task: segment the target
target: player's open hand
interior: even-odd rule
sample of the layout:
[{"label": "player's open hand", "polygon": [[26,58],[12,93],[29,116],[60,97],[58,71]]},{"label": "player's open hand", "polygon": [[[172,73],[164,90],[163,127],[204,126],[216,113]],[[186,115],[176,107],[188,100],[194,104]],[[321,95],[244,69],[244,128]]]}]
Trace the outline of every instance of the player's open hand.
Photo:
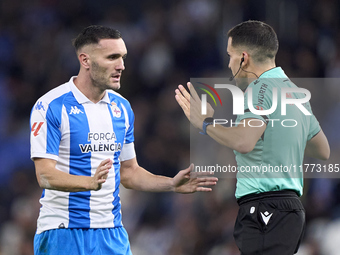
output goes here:
[{"label": "player's open hand", "polygon": [[[212,190],[211,186],[215,186],[218,180],[218,178],[214,177],[210,177],[206,175],[212,175],[208,173],[195,173],[191,172],[193,169],[194,165],[192,163],[187,169],[183,170],[180,171],[173,179],[173,187],[175,192],[180,193],[185,193],[204,192],[208,192],[212,191]],[[204,174],[205,176],[202,175]]]},{"label": "player's open hand", "polygon": [[94,190],[100,190],[102,186],[103,183],[105,183],[109,173],[109,171],[111,168],[113,163],[111,159],[105,159],[107,160],[103,160],[99,165],[96,171],[94,176],[91,179],[91,189]]},{"label": "player's open hand", "polygon": [[179,85],[175,92],[176,93],[175,97],[179,105],[180,105],[189,121],[197,128],[202,129],[203,122],[205,118],[210,117],[212,117],[214,113],[214,110],[208,102],[207,105],[207,115],[202,115],[201,112],[201,100],[198,95],[193,86],[189,81],[187,84],[189,91],[190,89],[191,96],[188,92],[184,87],[185,86]]}]

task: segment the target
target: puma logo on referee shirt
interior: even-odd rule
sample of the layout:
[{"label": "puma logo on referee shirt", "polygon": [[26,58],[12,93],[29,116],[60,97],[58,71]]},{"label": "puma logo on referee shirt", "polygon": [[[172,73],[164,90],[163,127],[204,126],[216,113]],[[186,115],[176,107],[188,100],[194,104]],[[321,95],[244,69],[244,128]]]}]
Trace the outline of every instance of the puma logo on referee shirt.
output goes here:
[{"label": "puma logo on referee shirt", "polygon": [[268,211],[267,211],[263,213],[261,211],[261,214],[262,218],[265,224],[267,225],[270,219],[273,214],[272,212],[270,215]]}]

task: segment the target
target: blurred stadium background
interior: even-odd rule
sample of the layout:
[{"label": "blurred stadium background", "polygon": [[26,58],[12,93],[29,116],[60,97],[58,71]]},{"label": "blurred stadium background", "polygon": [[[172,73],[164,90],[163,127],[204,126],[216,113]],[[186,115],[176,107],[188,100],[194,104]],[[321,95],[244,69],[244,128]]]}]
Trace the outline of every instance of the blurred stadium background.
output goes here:
[{"label": "blurred stadium background", "polygon": [[[179,83],[183,84],[192,77],[229,77],[231,74],[227,67],[226,50],[226,31],[238,23],[250,19],[262,20],[273,26],[278,33],[280,44],[277,62],[290,77],[311,78],[340,77],[340,52],[338,48],[340,41],[340,2],[336,0],[306,0],[302,1],[286,0],[162,0],[129,1],[53,0],[0,0],[0,215],[0,255],[33,255],[32,243],[39,209],[40,189],[35,178],[34,166],[29,157],[29,117],[32,106],[38,98],[52,88],[69,80],[70,76],[78,74],[78,62],[70,41],[85,27],[91,24],[109,25],[120,30],[128,48],[128,54],[120,93],[130,101],[135,112],[135,144],[140,165],[155,173],[170,176],[189,165],[189,124],[174,99],[174,90]],[[238,209],[234,196],[235,180],[222,179],[212,193],[187,195],[143,193],[122,189],[123,221],[129,233],[134,255],[230,255],[239,254],[232,236],[233,226]],[[307,211],[307,231],[298,255],[339,255],[340,229],[340,179],[320,179],[306,179],[303,201]],[[340,115],[339,84],[326,87],[314,87],[312,92],[313,108],[331,144],[332,158],[326,163],[339,163],[340,149]]]}]

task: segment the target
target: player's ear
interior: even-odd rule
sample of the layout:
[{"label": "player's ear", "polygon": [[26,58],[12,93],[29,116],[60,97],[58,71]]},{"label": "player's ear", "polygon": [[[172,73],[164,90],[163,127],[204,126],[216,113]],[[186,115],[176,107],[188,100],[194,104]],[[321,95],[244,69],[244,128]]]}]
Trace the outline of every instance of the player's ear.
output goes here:
[{"label": "player's ear", "polygon": [[90,66],[89,55],[85,53],[80,53],[78,56],[79,61],[81,66],[82,66],[86,69],[89,69]]}]

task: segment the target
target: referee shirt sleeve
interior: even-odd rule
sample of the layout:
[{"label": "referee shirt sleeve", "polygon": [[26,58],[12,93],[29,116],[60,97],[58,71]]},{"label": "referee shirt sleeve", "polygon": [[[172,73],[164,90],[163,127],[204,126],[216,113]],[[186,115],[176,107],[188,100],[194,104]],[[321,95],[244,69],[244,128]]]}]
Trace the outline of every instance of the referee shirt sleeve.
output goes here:
[{"label": "referee shirt sleeve", "polygon": [[307,140],[309,141],[311,139],[315,136],[320,132],[321,128],[318,121],[314,115],[311,115],[310,118],[311,118],[309,132]]}]

